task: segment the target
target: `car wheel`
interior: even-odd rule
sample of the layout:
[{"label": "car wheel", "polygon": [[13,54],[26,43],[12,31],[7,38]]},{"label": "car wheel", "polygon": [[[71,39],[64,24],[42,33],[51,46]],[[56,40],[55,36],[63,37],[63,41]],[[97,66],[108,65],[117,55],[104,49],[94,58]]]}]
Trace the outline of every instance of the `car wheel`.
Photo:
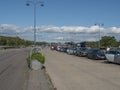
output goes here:
[{"label": "car wheel", "polygon": [[81,53],[79,55],[81,58]]},{"label": "car wheel", "polygon": [[97,56],[93,56],[93,57],[96,61],[98,58]]}]

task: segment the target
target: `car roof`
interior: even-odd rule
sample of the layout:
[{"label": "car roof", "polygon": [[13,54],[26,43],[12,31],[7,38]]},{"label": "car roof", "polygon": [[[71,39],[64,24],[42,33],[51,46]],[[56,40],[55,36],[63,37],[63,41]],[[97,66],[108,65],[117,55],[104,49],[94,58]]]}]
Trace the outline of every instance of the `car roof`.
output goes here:
[{"label": "car roof", "polygon": [[119,52],[120,54],[120,50],[109,50],[111,51],[107,51],[106,53],[111,54],[116,54],[116,52]]},{"label": "car roof", "polygon": [[101,50],[98,48],[91,48],[93,49],[88,49],[91,50]]}]

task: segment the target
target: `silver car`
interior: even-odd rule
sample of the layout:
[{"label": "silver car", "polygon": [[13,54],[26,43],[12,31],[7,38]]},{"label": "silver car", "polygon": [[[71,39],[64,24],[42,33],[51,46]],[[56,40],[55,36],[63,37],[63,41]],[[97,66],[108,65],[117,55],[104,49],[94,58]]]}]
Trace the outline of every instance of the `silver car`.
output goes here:
[{"label": "silver car", "polygon": [[111,51],[107,51],[105,55],[106,57],[108,62],[111,62],[120,64],[120,50],[109,50]]},{"label": "silver car", "polygon": [[71,47],[67,49],[67,54],[71,55],[75,54],[76,48]]}]

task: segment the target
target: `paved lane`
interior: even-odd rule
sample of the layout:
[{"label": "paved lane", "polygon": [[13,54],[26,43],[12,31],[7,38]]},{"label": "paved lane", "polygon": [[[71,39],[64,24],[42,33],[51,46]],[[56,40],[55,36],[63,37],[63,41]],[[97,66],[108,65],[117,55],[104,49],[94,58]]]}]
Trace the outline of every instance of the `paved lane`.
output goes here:
[{"label": "paved lane", "polygon": [[83,57],[78,57],[70,55],[69,55],[55,51],[52,51],[48,49],[44,49],[44,51],[43,51],[46,56],[46,63],[47,71],[51,78],[54,84],[57,89],[58,90],[120,90],[120,65],[112,64],[107,64],[102,61],[96,61],[87,59]]},{"label": "paved lane", "polygon": [[22,90],[24,85],[25,77],[25,73],[27,69],[26,62],[26,57],[29,53],[29,50],[25,49],[12,49],[10,50],[0,51],[0,90]]}]

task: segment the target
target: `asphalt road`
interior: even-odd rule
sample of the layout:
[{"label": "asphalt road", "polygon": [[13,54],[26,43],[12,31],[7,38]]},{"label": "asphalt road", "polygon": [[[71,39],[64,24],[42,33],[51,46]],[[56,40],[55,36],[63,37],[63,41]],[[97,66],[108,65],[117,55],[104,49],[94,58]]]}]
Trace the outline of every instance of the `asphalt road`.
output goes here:
[{"label": "asphalt road", "polygon": [[71,55],[67,55],[67,54],[55,51],[51,51],[51,50],[47,48],[43,50],[44,55],[45,53],[46,59],[46,66],[47,72],[51,78],[52,81],[54,85],[57,89],[58,90],[120,90],[120,65],[114,64],[109,64],[104,61],[98,60],[91,60],[84,57],[78,57]]},{"label": "asphalt road", "polygon": [[25,74],[27,70],[26,61],[26,57],[29,53],[29,49],[12,49],[8,50],[0,50],[0,90],[22,90],[24,86],[25,78]]}]

